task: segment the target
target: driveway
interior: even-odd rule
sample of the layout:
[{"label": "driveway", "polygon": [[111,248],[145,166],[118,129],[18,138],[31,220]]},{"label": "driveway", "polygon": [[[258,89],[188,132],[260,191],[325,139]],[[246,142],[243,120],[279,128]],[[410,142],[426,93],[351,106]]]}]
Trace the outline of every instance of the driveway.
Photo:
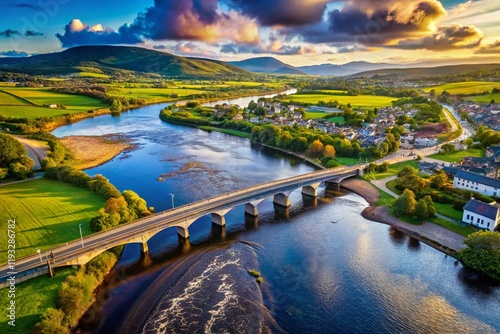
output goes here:
[{"label": "driveway", "polygon": [[35,162],[34,169],[41,169],[41,163],[44,158],[50,153],[50,148],[46,142],[40,141],[33,139],[28,138],[24,136],[14,135],[14,136],[25,148],[29,157]]}]

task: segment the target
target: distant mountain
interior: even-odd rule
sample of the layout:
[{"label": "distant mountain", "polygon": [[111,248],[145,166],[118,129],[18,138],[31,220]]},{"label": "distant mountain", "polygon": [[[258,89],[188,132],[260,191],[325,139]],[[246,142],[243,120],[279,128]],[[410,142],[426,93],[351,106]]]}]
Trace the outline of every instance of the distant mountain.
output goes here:
[{"label": "distant mountain", "polygon": [[305,74],[305,73],[294,67],[288,64],[282,62],[272,57],[257,57],[240,61],[228,62],[228,63],[241,68],[247,71],[252,72],[268,73],[283,74]]},{"label": "distant mountain", "polygon": [[183,57],[144,48],[123,46],[79,46],[60,52],[21,58],[0,58],[0,70],[35,75],[65,75],[83,72],[103,73],[111,75],[135,72],[150,73],[157,73],[163,75],[179,77],[203,77],[210,78],[222,75],[244,75],[249,73],[241,68],[216,60]]},{"label": "distant mountain", "polygon": [[355,61],[357,62],[352,62],[341,65],[337,65],[329,63],[318,65],[304,66],[298,67],[299,70],[307,74],[311,75],[315,75],[346,76],[352,75],[361,72],[389,68],[397,68],[406,67],[406,65],[397,65],[386,63],[372,63],[364,61]]},{"label": "distant mountain", "polygon": [[479,71],[482,70],[500,70],[500,64],[462,64],[458,65],[454,65],[433,67],[400,68],[395,68],[367,71],[354,74],[349,77],[364,77],[371,78],[375,77],[380,78],[398,78],[407,79],[431,77],[440,76],[461,74]]}]

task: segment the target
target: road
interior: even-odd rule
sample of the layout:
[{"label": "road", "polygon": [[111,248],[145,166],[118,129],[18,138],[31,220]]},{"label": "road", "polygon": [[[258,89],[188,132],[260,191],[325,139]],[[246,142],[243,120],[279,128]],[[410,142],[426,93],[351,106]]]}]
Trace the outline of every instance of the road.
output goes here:
[{"label": "road", "polygon": [[41,163],[44,158],[50,153],[50,149],[48,145],[44,142],[33,139],[28,138],[24,136],[14,135],[14,136],[25,148],[29,157],[34,161],[34,169],[41,169]]},{"label": "road", "polygon": [[[328,180],[343,175],[357,173],[358,168],[363,168],[364,165],[344,167],[322,170],[285,179],[266,183],[217,196],[158,213],[131,223],[122,225],[110,230],[94,234],[84,239],[84,248],[81,244],[79,239],[53,249],[55,256],[55,267],[93,251],[110,248],[125,243],[132,239],[163,230],[170,227],[178,226],[185,222],[189,222],[208,214],[270,196],[277,193],[294,190],[303,186]],[[23,272],[43,265],[40,260],[40,255],[36,253],[21,259],[17,259],[14,272]],[[9,276],[10,267],[4,263],[0,268],[0,282]],[[46,250],[42,250],[43,262],[46,262]]]},{"label": "road", "polygon": [[462,120],[461,118],[453,107],[451,106],[446,105],[442,104],[443,107],[450,111],[454,118],[459,122],[462,127],[463,131],[461,136],[456,139],[457,141],[461,141],[467,139],[467,138],[475,136],[476,132],[474,128],[467,122]]}]

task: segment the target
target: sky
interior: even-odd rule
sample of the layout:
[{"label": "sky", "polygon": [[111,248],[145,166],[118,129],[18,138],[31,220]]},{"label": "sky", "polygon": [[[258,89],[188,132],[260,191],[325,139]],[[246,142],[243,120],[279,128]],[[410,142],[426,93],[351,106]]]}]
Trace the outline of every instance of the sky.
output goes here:
[{"label": "sky", "polygon": [[133,45],[185,56],[210,58],[231,61],[263,56],[272,56],[294,66],[328,63],[341,64],[353,61],[386,62],[396,64],[410,64],[425,63],[436,64],[500,62],[500,0],[333,0],[75,0],[0,0],[0,56],[23,56],[60,51],[77,45]]}]

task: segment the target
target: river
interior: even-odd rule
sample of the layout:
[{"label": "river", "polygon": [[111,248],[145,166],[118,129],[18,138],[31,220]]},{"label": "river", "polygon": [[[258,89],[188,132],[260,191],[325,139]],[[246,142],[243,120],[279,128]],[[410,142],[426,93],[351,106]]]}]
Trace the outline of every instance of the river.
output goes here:
[{"label": "river", "polygon": [[[97,296],[98,302],[86,318],[100,324],[93,332],[104,333],[136,332],[143,333],[258,333],[262,332],[325,333],[498,333],[500,329],[500,287],[484,280],[465,269],[453,259],[386,226],[364,219],[359,213],[369,204],[356,194],[333,194],[321,188],[318,200],[304,199],[298,190],[291,194],[292,207],[288,210],[274,210],[270,197],[260,204],[258,221],[246,218],[242,207],[235,208],[226,215],[226,228],[213,228],[207,215],[190,226],[190,243],[179,243],[175,229],[167,229],[149,240],[150,256],[141,259],[138,244],[127,245],[106,287]],[[136,150],[123,153],[108,163],[86,171],[90,175],[101,173],[121,190],[132,188],[157,209],[161,210],[258,183],[309,172],[315,168],[293,157],[254,145],[245,139],[161,122],[157,116],[166,104],[145,107],[125,113],[119,117],[103,116],[58,128],[53,133],[57,136],[119,134],[129,138],[138,145]],[[248,269],[259,270],[264,281],[260,285],[247,273]]]}]

